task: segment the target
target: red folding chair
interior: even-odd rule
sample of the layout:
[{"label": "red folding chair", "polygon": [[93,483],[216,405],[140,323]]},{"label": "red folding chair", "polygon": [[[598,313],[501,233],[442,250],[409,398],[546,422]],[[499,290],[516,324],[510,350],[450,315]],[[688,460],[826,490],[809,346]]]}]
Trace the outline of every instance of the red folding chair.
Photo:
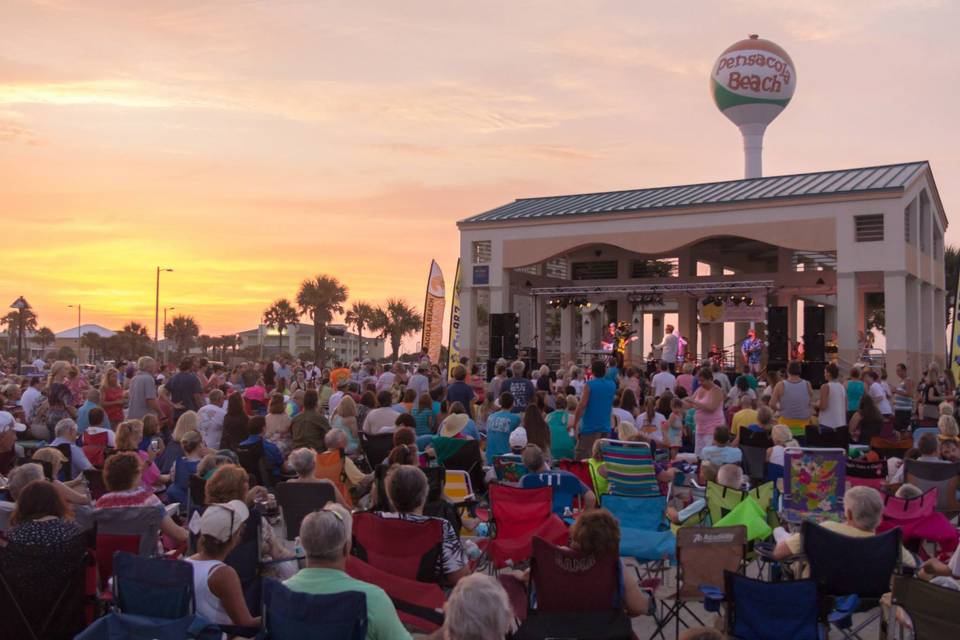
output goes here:
[{"label": "red folding chair", "polygon": [[491,484],[488,492],[494,535],[487,548],[487,553],[496,568],[504,567],[509,563],[516,564],[526,561],[532,553],[532,539],[536,535],[553,544],[565,544],[569,538],[568,526],[552,512],[552,487],[544,487],[529,489],[522,489]]},{"label": "red folding chair", "polygon": [[422,522],[416,522],[399,518],[385,518],[372,513],[361,513],[353,515],[353,543],[352,554],[375,568],[398,577],[421,582],[438,583],[442,577],[440,567],[443,539],[442,520],[432,519]]},{"label": "red folding chair", "polygon": [[445,601],[443,590],[436,584],[428,584],[400,577],[374,567],[354,556],[348,556],[346,567],[347,574],[358,580],[376,585],[383,589],[392,600],[400,619],[404,624],[424,633],[432,633],[441,627],[444,620],[443,609]]},{"label": "red folding chair", "polygon": [[896,528],[901,528],[903,544],[906,548],[917,553],[924,559],[931,557],[949,558],[958,545],[958,532],[945,515],[936,510],[939,490],[933,487],[920,496],[908,499],[884,494],[884,505],[883,518],[877,530],[878,534]]},{"label": "red folding chair", "polygon": [[109,508],[96,509],[92,515],[96,526],[96,543],[95,556],[99,577],[99,586],[104,596],[110,592],[105,589],[107,581],[113,574],[113,559],[116,551],[125,551],[138,555],[149,556],[156,555],[159,527],[166,514],[163,506],[145,506],[141,507]]},{"label": "red folding chair", "polygon": [[590,470],[589,464],[584,460],[571,460],[564,459],[555,461],[559,469],[567,471],[575,475],[596,495],[596,492]]}]

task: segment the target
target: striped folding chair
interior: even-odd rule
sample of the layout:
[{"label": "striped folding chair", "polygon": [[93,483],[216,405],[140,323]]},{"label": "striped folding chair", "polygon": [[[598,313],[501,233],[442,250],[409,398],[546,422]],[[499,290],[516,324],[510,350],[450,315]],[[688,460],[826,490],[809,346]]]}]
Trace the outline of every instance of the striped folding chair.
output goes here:
[{"label": "striped folding chair", "polygon": [[657,479],[650,447],[645,443],[605,439],[601,441],[601,453],[609,487],[608,494],[634,497],[654,497],[662,495]]}]

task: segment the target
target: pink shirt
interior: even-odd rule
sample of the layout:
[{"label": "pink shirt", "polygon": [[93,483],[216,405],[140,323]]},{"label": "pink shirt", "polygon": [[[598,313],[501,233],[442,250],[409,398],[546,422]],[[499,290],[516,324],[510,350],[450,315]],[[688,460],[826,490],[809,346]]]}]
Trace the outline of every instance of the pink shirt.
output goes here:
[{"label": "pink shirt", "polygon": [[[695,423],[697,436],[712,435],[718,426],[725,426],[726,422],[723,410],[723,403],[721,399],[716,408],[712,411],[701,409],[695,410]],[[698,388],[693,395],[693,400],[697,402],[708,402],[711,391],[717,395],[722,395],[718,387],[715,384],[709,391],[703,387]]]}]

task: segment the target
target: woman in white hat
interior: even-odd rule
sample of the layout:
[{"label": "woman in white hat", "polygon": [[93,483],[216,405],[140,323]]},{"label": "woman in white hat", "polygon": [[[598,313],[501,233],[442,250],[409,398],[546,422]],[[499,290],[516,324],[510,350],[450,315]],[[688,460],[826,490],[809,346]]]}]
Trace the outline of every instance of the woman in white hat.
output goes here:
[{"label": "woman in white hat", "polygon": [[245,601],[239,577],[235,570],[223,561],[240,540],[243,526],[250,514],[246,506],[240,499],[228,502],[208,505],[202,516],[195,514],[189,525],[190,530],[198,536],[197,546],[198,552],[187,559],[193,566],[194,584],[197,614],[214,624],[247,627],[260,627],[261,616],[251,616]]}]

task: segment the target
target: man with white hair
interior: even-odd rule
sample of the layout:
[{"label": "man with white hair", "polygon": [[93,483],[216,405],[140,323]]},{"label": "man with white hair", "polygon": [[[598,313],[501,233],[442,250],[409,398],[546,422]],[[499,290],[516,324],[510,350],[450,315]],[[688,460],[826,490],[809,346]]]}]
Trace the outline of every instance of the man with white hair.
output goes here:
[{"label": "man with white hair", "polygon": [[[863,486],[855,486],[846,491],[844,498],[844,508],[845,522],[825,521],[819,524],[825,529],[848,536],[857,538],[874,536],[882,519],[884,503],[880,493],[874,488]],[[802,542],[799,532],[785,537],[777,533],[783,530],[778,528],[774,535],[779,541],[772,556],[779,560],[802,552]],[[916,561],[911,553],[901,546],[901,561],[904,566],[916,567]]]},{"label": "man with white hair", "polygon": [[514,399],[514,403],[512,411],[515,413],[524,413],[528,404],[533,400],[536,390],[531,381],[524,376],[526,366],[523,361],[518,360],[513,362],[510,366],[512,377],[506,381],[505,385],[502,390],[510,392]]},{"label": "man with white hair", "polygon": [[429,393],[430,385],[428,376],[430,369],[430,364],[428,360],[422,360],[417,366],[416,374],[411,375],[407,383],[407,389],[413,389],[417,394],[418,399],[423,394]]},{"label": "man with white hair", "polygon": [[215,450],[220,448],[224,419],[227,413],[223,405],[223,392],[219,389],[213,389],[208,395],[208,403],[200,408],[197,412],[197,429],[203,437],[205,446]]},{"label": "man with white hair", "polygon": [[0,531],[6,531],[9,525],[9,521],[16,506],[16,501],[22,489],[31,482],[45,479],[42,465],[35,463],[27,463],[14,468],[10,472],[6,489],[10,496],[11,501],[0,500]]},{"label": "man with white hair", "polygon": [[474,640],[481,639],[498,640],[504,638],[509,630],[513,619],[513,610],[506,591],[496,579],[484,574],[473,574],[458,581],[445,605],[445,620],[443,628],[443,640]]},{"label": "man with white hair", "polygon": [[354,579],[346,574],[346,560],[352,546],[352,517],[349,511],[340,505],[332,503],[304,517],[300,527],[300,541],[306,556],[306,567],[283,583],[292,591],[316,595],[336,594],[350,591],[363,593],[366,598],[368,640],[402,640],[412,638],[399,619],[391,599],[380,587]]},{"label": "man with white hair", "polygon": [[50,446],[56,448],[63,444],[67,444],[70,446],[71,458],[71,468],[67,480],[75,478],[85,470],[94,468],[89,461],[81,448],[76,445],[79,434],[78,424],[70,418],[64,418],[57,423],[55,427],[55,438],[50,444]]},{"label": "man with white hair", "polygon": [[141,419],[148,413],[160,415],[159,405],[157,399],[157,387],[155,377],[156,361],[148,356],[142,356],[137,362],[138,373],[129,381],[129,398],[127,419]]}]

